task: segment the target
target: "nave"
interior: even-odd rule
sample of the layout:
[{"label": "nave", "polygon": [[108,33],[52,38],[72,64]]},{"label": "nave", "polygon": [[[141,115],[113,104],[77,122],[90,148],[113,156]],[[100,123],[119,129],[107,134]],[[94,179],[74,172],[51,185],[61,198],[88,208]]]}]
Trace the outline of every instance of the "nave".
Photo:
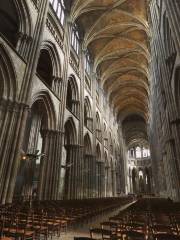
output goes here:
[{"label": "nave", "polygon": [[162,240],[179,239],[180,206],[180,43],[180,0],[171,0],[0,0],[0,215],[0,224],[1,240],[41,240],[58,239],[71,240],[75,237],[82,237],[105,240],[144,239]]}]

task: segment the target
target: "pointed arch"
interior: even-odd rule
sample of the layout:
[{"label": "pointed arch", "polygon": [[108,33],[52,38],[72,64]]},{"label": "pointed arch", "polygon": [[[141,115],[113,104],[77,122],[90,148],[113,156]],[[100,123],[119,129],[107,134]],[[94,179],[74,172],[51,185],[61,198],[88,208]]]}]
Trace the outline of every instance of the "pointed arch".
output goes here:
[{"label": "pointed arch", "polygon": [[101,149],[99,143],[96,145],[96,157],[97,161],[101,161]]},{"label": "pointed arch", "polygon": [[91,130],[92,130],[92,110],[89,98],[86,96],[84,102],[84,125]]},{"label": "pointed arch", "polygon": [[17,84],[15,71],[11,58],[5,48],[1,43],[0,46],[0,98],[4,99],[5,100],[15,101],[17,96]]},{"label": "pointed arch", "polygon": [[98,112],[96,112],[96,125],[97,127],[95,128],[100,130],[101,129],[100,116]]},{"label": "pointed arch", "polygon": [[87,115],[87,117],[92,118],[92,110],[90,101],[88,97],[86,96],[84,101],[84,105],[86,109]]},{"label": "pointed arch", "polygon": [[66,162],[65,171],[65,175],[64,190],[64,194],[63,194],[65,199],[70,199],[75,197],[75,193],[76,183],[75,179],[77,166],[76,158],[77,142],[77,132],[76,128],[75,123],[72,117],[68,118],[64,125],[64,145],[66,152],[66,157],[65,164]]},{"label": "pointed arch", "polygon": [[64,130],[65,134],[64,143],[65,146],[73,145],[77,144],[77,134],[76,127],[74,121],[72,117],[70,117],[66,122],[64,126]]},{"label": "pointed arch", "polygon": [[132,171],[132,181],[133,193],[137,193],[137,184],[136,181],[138,180],[136,180],[138,176],[137,177],[137,172],[136,168],[133,168]]},{"label": "pointed arch", "polygon": [[107,167],[109,167],[108,156],[107,152],[105,150],[104,155],[104,159],[106,168]]},{"label": "pointed arch", "polygon": [[46,128],[49,130],[55,130],[56,128],[56,123],[57,119],[56,118],[56,114],[54,104],[48,92],[46,91],[42,91],[37,93],[32,97],[32,106],[35,102],[39,102],[40,105],[44,106],[46,111],[47,117],[47,123]]},{"label": "pointed arch", "polygon": [[22,37],[26,36],[26,40],[29,37],[30,40],[32,37],[32,22],[30,14],[30,12],[26,3],[24,0],[3,0],[1,1],[0,10],[0,31],[11,44],[15,47],[17,46],[18,40]]},{"label": "pointed arch", "polygon": [[76,79],[75,79],[74,75],[71,75],[68,80],[67,90],[66,101],[66,107],[73,113],[77,116],[79,116],[79,99],[80,99],[79,95],[79,91]]},{"label": "pointed arch", "polygon": [[61,77],[61,63],[59,55],[56,47],[55,44],[50,41],[49,42],[48,40],[43,42],[41,48],[41,52],[43,51],[47,51],[51,60],[52,65],[53,67],[52,72],[52,76],[55,77]]},{"label": "pointed arch", "polygon": [[101,125],[100,116],[98,112],[96,112],[96,136],[99,140],[101,137]]},{"label": "pointed arch", "polygon": [[112,156],[113,152],[113,147],[112,134],[113,133],[109,132],[109,136],[110,148],[110,153]]},{"label": "pointed arch", "polygon": [[53,81],[57,81],[56,80],[61,78],[61,64],[57,49],[56,48],[56,47],[52,42],[48,41],[44,41],[41,47],[39,58],[37,66],[37,73],[42,80],[48,85],[48,87],[52,88],[53,84]]},{"label": "pointed arch", "polygon": [[30,37],[32,38],[33,34],[32,18],[31,17],[29,8],[24,0],[14,0],[14,2],[16,6],[18,13],[20,25],[19,28],[19,32],[25,34]]},{"label": "pointed arch", "polygon": [[83,189],[84,187],[83,192],[84,198],[88,198],[92,196],[93,194],[93,190],[94,190],[93,186],[93,182],[95,177],[94,166],[94,161],[92,153],[92,145],[89,133],[85,133],[87,134],[84,137],[84,153],[83,170],[83,180],[84,184]]},{"label": "pointed arch", "polygon": [[92,154],[92,146],[90,137],[88,133],[86,133],[86,135],[84,137],[84,153],[88,155]]}]

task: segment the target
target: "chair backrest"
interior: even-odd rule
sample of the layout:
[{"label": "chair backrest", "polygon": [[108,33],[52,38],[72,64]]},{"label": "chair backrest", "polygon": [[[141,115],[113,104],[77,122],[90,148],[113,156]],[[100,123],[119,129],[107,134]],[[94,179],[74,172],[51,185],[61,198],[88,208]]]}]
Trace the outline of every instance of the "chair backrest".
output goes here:
[{"label": "chair backrest", "polygon": [[88,237],[74,237],[74,240],[95,240],[95,239]]}]

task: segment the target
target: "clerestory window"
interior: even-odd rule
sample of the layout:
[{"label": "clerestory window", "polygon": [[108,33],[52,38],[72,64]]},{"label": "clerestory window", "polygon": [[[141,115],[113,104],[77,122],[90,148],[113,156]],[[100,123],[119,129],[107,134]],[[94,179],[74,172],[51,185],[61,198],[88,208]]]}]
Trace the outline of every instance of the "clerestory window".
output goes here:
[{"label": "clerestory window", "polygon": [[79,52],[80,40],[78,31],[77,26],[75,23],[72,30],[71,44],[77,55],[79,54]]},{"label": "clerestory window", "polygon": [[59,19],[62,26],[64,25],[65,15],[65,8],[64,1],[62,0],[50,0],[50,2],[58,18]]}]

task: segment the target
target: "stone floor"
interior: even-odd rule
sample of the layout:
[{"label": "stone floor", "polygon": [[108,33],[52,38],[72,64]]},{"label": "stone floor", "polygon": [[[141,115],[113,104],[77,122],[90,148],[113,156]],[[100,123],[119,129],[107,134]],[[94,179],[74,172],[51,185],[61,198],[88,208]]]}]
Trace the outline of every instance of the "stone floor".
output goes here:
[{"label": "stone floor", "polygon": [[63,239],[61,240],[73,240],[75,236],[76,237],[80,237],[82,236],[86,237],[90,237],[89,232],[89,228],[94,227],[99,227],[101,222],[108,220],[109,217],[113,216],[119,212],[125,209],[134,203],[135,201],[134,202],[127,204],[110,212],[106,212],[105,214],[101,215],[99,215],[90,220],[85,223],[76,225],[77,226],[72,226],[68,228],[67,233],[61,233],[61,235],[59,238],[55,237],[54,236],[53,240]]}]

